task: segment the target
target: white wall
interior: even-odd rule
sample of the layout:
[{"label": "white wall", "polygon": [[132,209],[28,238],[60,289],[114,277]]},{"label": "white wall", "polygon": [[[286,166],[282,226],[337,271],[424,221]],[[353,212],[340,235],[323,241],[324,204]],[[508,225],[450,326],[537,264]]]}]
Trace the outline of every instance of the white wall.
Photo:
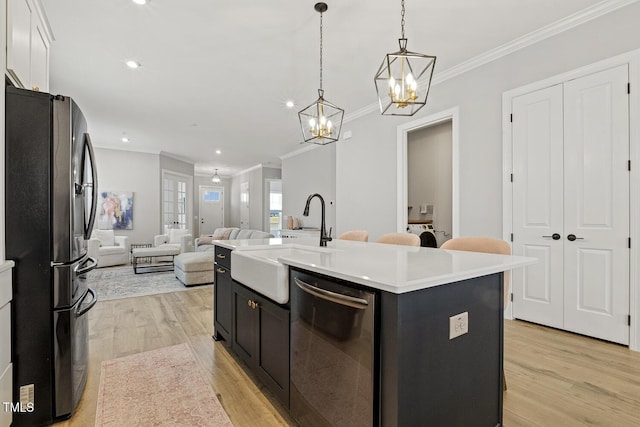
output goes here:
[{"label": "white wall", "polygon": [[481,67],[432,87],[427,106],[412,118],[384,117],[375,112],[345,124],[343,131],[352,131],[353,138],[336,143],[337,223],[339,230],[355,228],[368,229],[371,241],[387,232],[396,231],[397,211],[396,129],[399,124],[457,106],[459,110],[460,223],[459,228],[460,235],[482,235],[502,237],[502,146],[501,95],[505,91],[635,49],[640,48],[640,27],[637,23],[640,16],[640,4],[636,3],[535,44]]},{"label": "white wall", "polygon": [[95,150],[98,175],[98,192],[112,190],[133,192],[134,209],[133,218],[133,230],[118,230],[116,234],[129,236],[129,243],[152,243],[154,236],[158,234],[161,229],[159,210],[160,210],[160,163],[158,154],[151,154],[101,148],[96,147]]},{"label": "white wall", "polygon": [[[452,131],[451,120],[446,122],[414,131],[408,134],[407,152],[408,174],[408,204],[413,207],[408,212],[408,218],[416,220],[423,219],[432,219],[434,227],[437,231],[438,242],[445,241],[444,237],[452,234]],[[433,204],[433,215],[420,213],[421,204]]]},{"label": "white wall", "polygon": [[312,149],[302,151],[294,155],[282,158],[283,220],[287,216],[292,216],[300,219],[304,227],[320,227],[321,219],[320,200],[314,199],[311,203],[308,217],[302,216],[308,196],[314,193],[318,193],[323,196],[325,201],[326,219],[325,217],[327,232],[331,226],[333,230],[332,236],[334,237],[341,232],[336,226],[336,148],[340,142],[322,146],[316,146]]}]

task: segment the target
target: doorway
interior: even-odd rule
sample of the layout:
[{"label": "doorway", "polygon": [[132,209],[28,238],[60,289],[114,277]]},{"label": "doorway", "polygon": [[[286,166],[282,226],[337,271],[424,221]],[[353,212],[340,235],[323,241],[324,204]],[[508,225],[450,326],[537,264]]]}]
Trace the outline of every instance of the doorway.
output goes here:
[{"label": "doorway", "polygon": [[[437,228],[436,239],[440,245],[445,240],[459,235],[459,191],[458,187],[459,177],[458,157],[459,153],[458,108],[456,107],[402,125],[397,127],[397,165],[398,175],[397,208],[397,232],[406,232],[410,219],[420,221],[437,220],[441,228]],[[422,166],[419,158],[409,159],[409,151],[421,150],[417,146],[410,148],[408,143],[423,132],[428,136],[427,141],[437,134],[445,134],[446,143],[427,144],[432,148],[427,147],[427,153],[442,153],[438,154],[425,154],[432,156],[437,155],[441,161],[450,162],[444,167],[440,168],[436,161],[429,171],[422,171],[430,176],[435,171],[435,178],[428,178],[440,180],[440,184],[432,187],[439,188],[438,193],[422,191],[419,183],[410,184],[410,169],[419,174],[426,166]],[[418,196],[412,196],[411,204],[409,199],[410,187],[413,195],[418,188]]]},{"label": "doorway", "polygon": [[250,189],[249,182],[242,182],[240,185],[240,229],[250,229]]},{"label": "doorway", "polygon": [[210,235],[214,233],[215,229],[224,227],[224,191],[223,187],[211,186],[199,186],[199,218],[200,222],[199,229],[200,234]]},{"label": "doorway", "polygon": [[190,197],[193,177],[172,172],[162,170],[162,216],[163,234],[168,234],[169,229],[182,229],[191,230],[191,225],[190,219],[191,213],[191,202]]},{"label": "doorway", "polygon": [[424,231],[426,225],[431,224],[437,247],[451,238],[452,217],[451,213],[452,203],[452,126],[451,119],[443,122],[411,131],[408,135],[407,146],[408,165],[407,170],[408,180],[407,184],[408,198],[408,218],[409,230],[418,234]]},{"label": "doorway", "polygon": [[278,238],[282,227],[282,181],[274,179],[267,179],[267,185],[269,201],[268,209],[269,221],[269,232]]}]

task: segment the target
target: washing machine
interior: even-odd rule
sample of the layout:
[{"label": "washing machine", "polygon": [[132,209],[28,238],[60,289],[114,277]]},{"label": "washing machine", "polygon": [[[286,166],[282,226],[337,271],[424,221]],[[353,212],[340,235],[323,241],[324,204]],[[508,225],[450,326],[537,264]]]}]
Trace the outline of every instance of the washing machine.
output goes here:
[{"label": "washing machine", "polygon": [[435,234],[435,230],[432,224],[408,224],[407,231],[420,237],[422,247],[431,247],[435,248],[438,246]]}]

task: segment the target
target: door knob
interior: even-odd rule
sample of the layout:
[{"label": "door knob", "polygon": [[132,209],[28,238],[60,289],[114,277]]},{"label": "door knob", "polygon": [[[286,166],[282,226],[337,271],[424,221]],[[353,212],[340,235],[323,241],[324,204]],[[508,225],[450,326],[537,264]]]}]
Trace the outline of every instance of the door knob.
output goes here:
[{"label": "door knob", "polygon": [[569,234],[567,237],[568,240],[571,241],[579,240],[583,240],[583,238],[579,237],[577,237],[573,234]]},{"label": "door knob", "polygon": [[557,233],[553,233],[555,234],[548,236],[550,235],[544,235],[541,237],[546,238],[552,238],[554,240],[559,240],[561,237],[561,235]]}]

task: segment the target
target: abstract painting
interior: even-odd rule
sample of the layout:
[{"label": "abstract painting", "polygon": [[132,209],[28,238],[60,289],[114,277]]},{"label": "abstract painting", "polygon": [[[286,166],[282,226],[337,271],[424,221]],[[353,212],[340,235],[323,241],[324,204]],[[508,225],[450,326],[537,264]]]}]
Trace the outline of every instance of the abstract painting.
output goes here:
[{"label": "abstract painting", "polygon": [[100,229],[127,230],[133,230],[133,193],[125,191],[104,191],[99,193],[98,200],[96,222],[95,228]]}]

